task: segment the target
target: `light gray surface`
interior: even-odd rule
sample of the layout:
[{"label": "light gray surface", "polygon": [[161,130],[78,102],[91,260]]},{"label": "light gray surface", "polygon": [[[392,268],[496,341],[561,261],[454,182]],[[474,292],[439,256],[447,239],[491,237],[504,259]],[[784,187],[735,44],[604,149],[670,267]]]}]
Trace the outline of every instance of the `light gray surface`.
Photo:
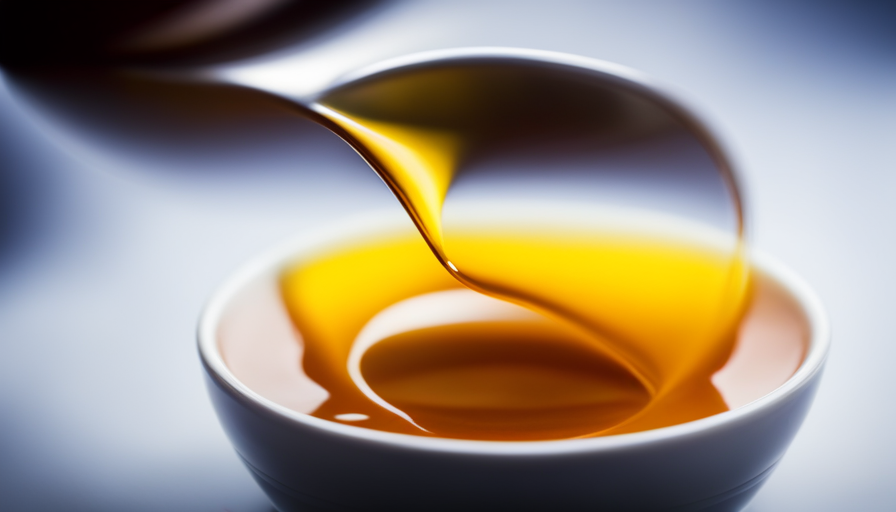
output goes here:
[{"label": "light gray surface", "polygon": [[[272,137],[235,136],[224,151],[167,158],[152,154],[137,161],[90,146],[78,133],[54,123],[51,114],[0,87],[0,201],[14,228],[0,231],[0,503],[8,510],[103,510],[266,511],[270,507],[232,453],[206,400],[192,336],[201,302],[233,267],[276,240],[328,219],[395,202],[356,156],[324,133],[295,130],[280,120],[267,120]],[[518,46],[570,52],[617,62],[643,70],[682,91],[719,127],[744,167],[755,244],[785,261],[814,285],[829,308],[834,329],[834,348],[817,401],[797,441],[749,510],[753,512],[794,511],[891,510],[896,502],[896,444],[892,440],[895,344],[889,314],[896,292],[896,243],[890,233],[896,220],[896,39],[892,9],[861,5],[693,2],[416,2],[397,3],[351,26],[338,39],[307,42],[295,63],[326,61],[328,74],[410,51],[467,45]]]}]

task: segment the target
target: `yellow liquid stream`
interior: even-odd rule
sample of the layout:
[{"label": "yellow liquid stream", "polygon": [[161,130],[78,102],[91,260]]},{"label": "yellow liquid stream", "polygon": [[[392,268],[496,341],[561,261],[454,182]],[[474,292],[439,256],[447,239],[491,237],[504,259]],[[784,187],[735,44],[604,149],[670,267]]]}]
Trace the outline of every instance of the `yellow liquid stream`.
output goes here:
[{"label": "yellow liquid stream", "polygon": [[[536,67],[455,65],[375,76],[334,90],[312,105],[313,116],[351,144],[381,176],[402,203],[425,240],[390,241],[348,252],[292,272],[284,280],[284,297],[306,343],[305,371],[332,395],[314,415],[329,419],[348,412],[369,416],[362,426],[390,431],[473,439],[551,439],[638,431],[694,420],[726,409],[708,379],[730,353],[733,328],[745,302],[748,279],[742,241],[735,235],[724,249],[660,237],[567,228],[545,230],[537,228],[446,231],[440,212],[452,182],[477,162],[543,145],[568,148],[544,154],[558,162],[569,155],[585,158],[597,147],[591,141],[667,128],[671,121],[661,116],[636,126],[628,120],[642,109],[637,98],[605,91],[580,76],[545,73]],[[371,347],[359,367],[370,390],[365,394],[346,372],[349,351],[361,327],[379,311],[410,297],[459,285],[533,310],[540,320],[484,322],[435,327],[398,334]],[[505,354],[483,363],[476,351]],[[564,398],[539,402],[540,390]],[[450,389],[468,389],[468,397],[460,400]],[[445,269],[434,273],[433,252]],[[505,382],[500,393],[492,389],[498,381]],[[572,389],[591,389],[579,397]]]}]

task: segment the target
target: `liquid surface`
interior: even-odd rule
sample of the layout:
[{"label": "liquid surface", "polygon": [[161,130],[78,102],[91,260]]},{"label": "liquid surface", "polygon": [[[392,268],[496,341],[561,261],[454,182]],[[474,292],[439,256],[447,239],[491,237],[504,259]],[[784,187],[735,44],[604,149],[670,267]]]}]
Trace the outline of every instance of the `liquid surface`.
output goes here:
[{"label": "liquid surface", "polygon": [[[574,308],[583,316],[594,310],[616,320],[613,328],[639,343],[626,346],[626,350],[639,350],[665,385],[651,389],[618,354],[621,338],[605,339],[560,316],[544,314],[467,290],[440,267],[421,238],[407,235],[379,239],[321,256],[291,268],[281,279],[281,292],[287,310],[304,342],[301,364],[306,375],[329,395],[309,413],[330,420],[347,413],[364,415],[357,425],[387,431],[465,439],[538,440],[603,435],[656,428],[705,417],[729,409],[710,379],[729,357],[736,336],[721,339],[694,335],[691,322],[695,311],[714,314],[718,305],[701,294],[681,295],[685,283],[700,289],[715,285],[723,293],[729,270],[721,254],[703,246],[607,233],[521,233],[505,229],[456,235],[456,248],[476,252],[467,256],[494,277],[510,283],[522,280],[540,288],[547,300]],[[544,265],[542,274],[531,274],[526,265],[513,264],[526,258],[578,262],[583,265]],[[594,271],[582,272],[585,263],[594,265]],[[652,286],[631,287],[647,279]]]},{"label": "liquid surface", "polygon": [[[285,408],[337,422],[381,430],[426,436],[435,434],[477,439],[553,439],[610,433],[599,429],[622,418],[649,397],[634,379],[574,334],[529,312],[457,287],[433,259],[418,236],[411,231],[403,236],[378,237],[325,251],[292,266],[284,282],[280,274],[260,276],[236,294],[226,309],[217,337],[223,358],[236,377],[254,391]],[[760,272],[754,272],[753,294],[738,327],[733,350],[724,365],[709,380],[726,408],[738,408],[780,387],[802,363],[810,335],[808,323],[798,304],[780,285]],[[322,268],[335,272],[366,251],[406,254],[396,260],[388,256],[378,260],[386,280],[406,275],[430,286],[420,295],[415,288],[400,287],[398,295],[389,287],[377,287],[362,300],[357,288],[344,279],[335,281],[322,307],[303,307],[305,296],[324,284],[314,278]],[[362,330],[373,340],[395,338],[396,344],[384,342],[368,346],[360,360],[361,376],[381,397],[392,401],[430,430],[425,431],[359,392],[347,363]],[[284,285],[291,284],[293,308],[310,326],[325,325],[319,314],[339,315],[340,323],[332,328],[299,332],[284,300]],[[326,389],[306,375],[304,368],[311,368],[305,354],[317,360],[334,359]],[[522,332],[527,343],[519,356],[503,354],[501,360],[494,359],[498,349],[515,338],[500,335]],[[487,334],[484,347],[477,343],[470,350],[449,351],[454,342],[481,338]],[[436,339],[413,335],[429,331],[425,334],[447,334],[431,351],[416,343]],[[420,261],[420,266],[407,266],[408,262]],[[345,314],[337,310],[341,300]]]}]

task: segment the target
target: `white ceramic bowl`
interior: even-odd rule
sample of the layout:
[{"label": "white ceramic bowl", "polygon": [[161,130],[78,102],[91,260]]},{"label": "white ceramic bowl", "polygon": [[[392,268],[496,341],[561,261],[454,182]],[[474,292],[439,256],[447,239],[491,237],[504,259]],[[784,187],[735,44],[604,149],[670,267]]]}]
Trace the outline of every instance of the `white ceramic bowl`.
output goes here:
[{"label": "white ceramic bowl", "polygon": [[301,237],[249,264],[217,292],[202,315],[199,331],[199,351],[206,371],[209,392],[221,422],[242,460],[279,510],[574,510],[725,511],[741,510],[768,477],[795,435],[812,401],[829,346],[829,328],[824,311],[814,294],[800,279],[772,259],[761,255],[753,257],[753,267],[789,294],[809,325],[808,348],[795,373],[775,390],[733,410],[688,423],[639,433],[585,439],[531,442],[497,442],[438,439],[384,432],[328,421],[292,410],[262,396],[239,380],[224,362],[219,346],[220,325],[228,310],[247,288],[265,280],[273,282],[284,268],[336,244],[361,237],[374,237],[394,229],[411,229],[408,220],[400,216],[372,217]]}]

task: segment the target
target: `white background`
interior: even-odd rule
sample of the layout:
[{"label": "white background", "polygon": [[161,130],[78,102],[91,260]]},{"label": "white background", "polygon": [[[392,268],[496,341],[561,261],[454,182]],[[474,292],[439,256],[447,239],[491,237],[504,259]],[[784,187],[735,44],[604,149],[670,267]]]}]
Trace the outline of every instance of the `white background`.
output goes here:
[{"label": "white background", "polygon": [[[277,240],[328,221],[395,202],[369,169],[335,137],[279,118],[261,119],[265,136],[233,134],[226,148],[215,151],[107,151],[28,96],[26,87],[7,76],[0,84],[0,211],[6,217],[0,231],[0,508],[7,510],[270,511],[270,506],[232,453],[206,398],[192,335],[198,312],[213,288],[238,264]],[[289,51],[295,54],[277,69],[313,69],[315,80],[329,79],[363,64],[417,50],[479,45],[514,46],[562,51],[613,61],[645,71],[684,94],[717,127],[743,167],[754,245],[784,260],[814,286],[829,309],[834,329],[834,346],[817,401],[793,447],[748,510],[755,512],[887,511],[896,508],[896,443],[893,439],[896,350],[893,309],[896,304],[896,26],[895,9],[860,3],[692,2],[411,2],[393,3]]]}]

